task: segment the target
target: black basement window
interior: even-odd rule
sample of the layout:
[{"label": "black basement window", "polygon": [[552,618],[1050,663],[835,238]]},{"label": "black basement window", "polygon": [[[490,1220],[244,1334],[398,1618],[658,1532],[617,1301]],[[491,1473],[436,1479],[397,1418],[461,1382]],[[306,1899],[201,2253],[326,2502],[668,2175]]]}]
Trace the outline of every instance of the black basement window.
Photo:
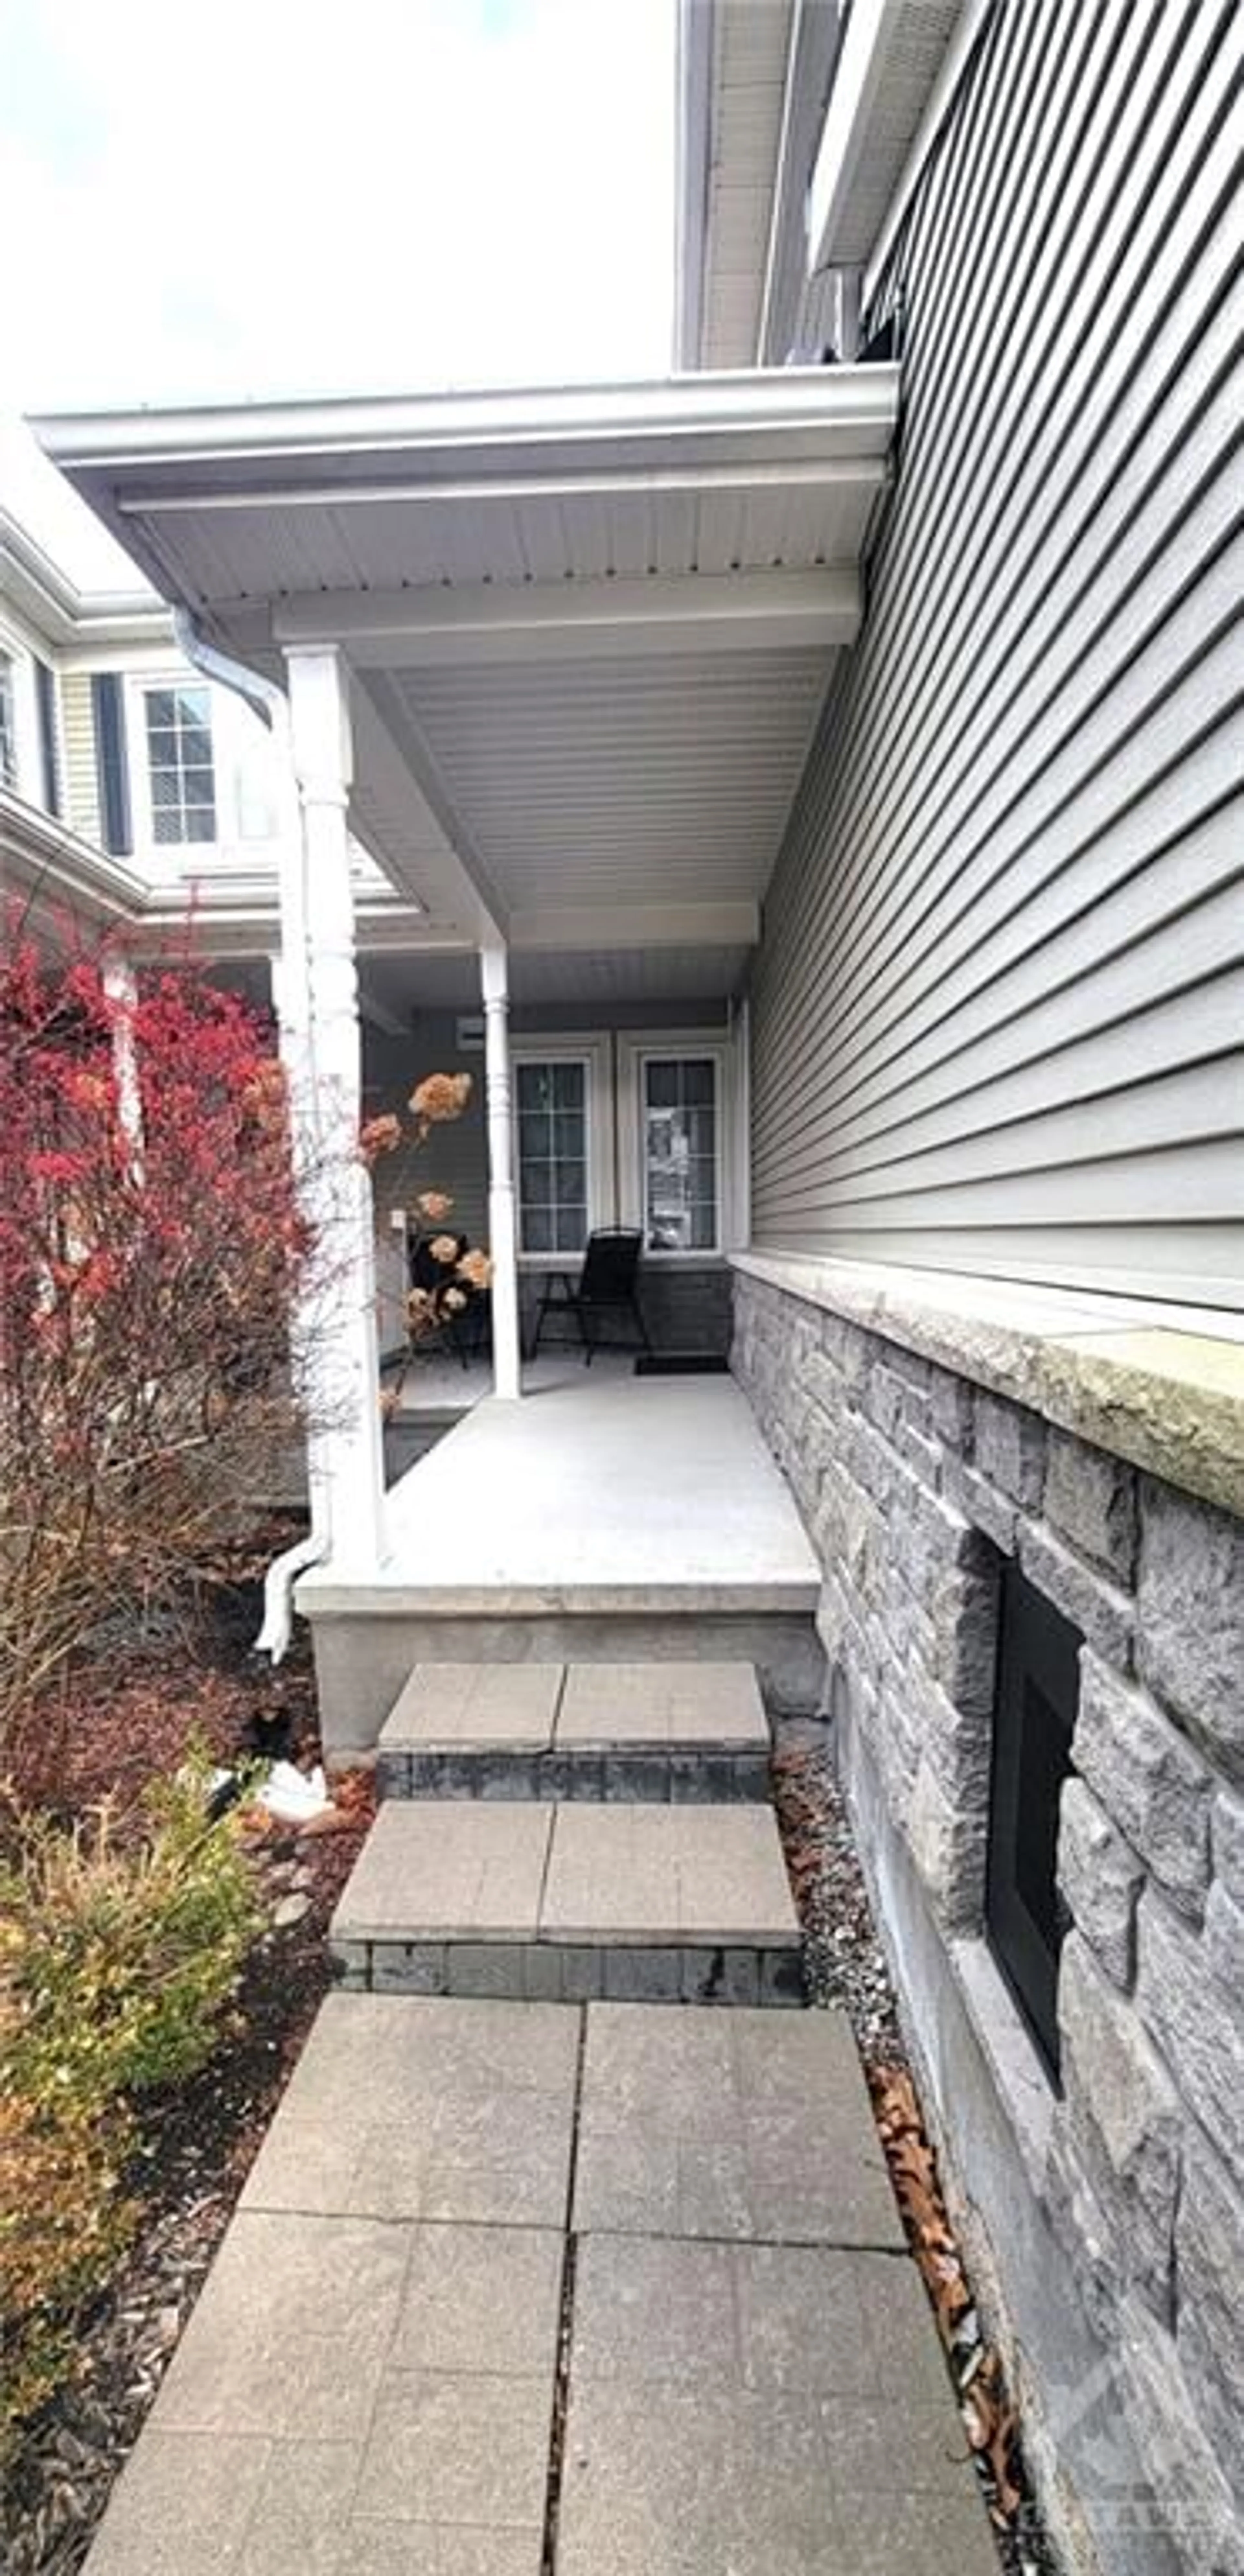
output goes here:
[{"label": "black basement window", "polygon": [[1071,1767],[1071,1745],[1078,1704],[1080,1633],[1008,1562],[1003,1575],[999,1664],[994,1723],[985,1926],[989,1941],[1052,2075],[1058,2075],[1057,1979],[1063,1924],[1056,1877],[1060,1792]]}]

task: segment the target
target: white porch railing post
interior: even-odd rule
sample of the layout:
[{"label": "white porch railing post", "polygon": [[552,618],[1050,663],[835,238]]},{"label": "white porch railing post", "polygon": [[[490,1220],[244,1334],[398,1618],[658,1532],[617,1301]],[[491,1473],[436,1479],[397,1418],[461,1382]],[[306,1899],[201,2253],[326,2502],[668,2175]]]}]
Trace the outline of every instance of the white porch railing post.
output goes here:
[{"label": "white porch railing post", "polygon": [[[301,881],[282,927],[295,930],[299,901],[304,910],[306,971],[305,1102],[314,1132],[305,1143],[304,1181],[324,1248],[310,1326],[314,1459],[326,1482],[333,1562],[375,1565],[384,1551],[384,1490],[371,1183],[357,1150],[363,1090],[347,811],[352,759],[346,671],[335,647],[292,649],[286,654],[293,758],[301,809]],[[291,1012],[294,1066],[302,1051],[298,966],[295,954],[282,998]]]},{"label": "white porch railing post", "polygon": [[517,1260],[517,1231],[514,1184],[513,1119],[508,1020],[508,963],[506,947],[500,941],[480,947],[485,1027],[485,1064],[489,1174],[489,1247],[493,1265],[492,1308],[494,1392],[498,1397],[518,1398],[522,1393]]}]

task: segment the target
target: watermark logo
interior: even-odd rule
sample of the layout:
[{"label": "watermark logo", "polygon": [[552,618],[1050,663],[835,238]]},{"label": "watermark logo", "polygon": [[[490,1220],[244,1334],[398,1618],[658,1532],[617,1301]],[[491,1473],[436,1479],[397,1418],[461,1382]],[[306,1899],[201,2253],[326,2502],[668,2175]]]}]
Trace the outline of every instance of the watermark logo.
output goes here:
[{"label": "watermark logo", "polygon": [[1132,2442],[1120,2439],[1120,2422],[1130,2410],[1128,2386],[1119,2359],[1106,2355],[1080,2379],[1051,2383],[1047,2413],[1048,2429],[1055,2457],[1064,2461],[1090,2520],[1097,2529],[1168,2543],[1171,2576],[1237,2576],[1244,2561],[1231,2553],[1234,2518],[1226,2498],[1209,2494],[1199,2482],[1174,2418],[1155,2435],[1151,2422],[1146,2429],[1144,2474],[1139,2474]]}]

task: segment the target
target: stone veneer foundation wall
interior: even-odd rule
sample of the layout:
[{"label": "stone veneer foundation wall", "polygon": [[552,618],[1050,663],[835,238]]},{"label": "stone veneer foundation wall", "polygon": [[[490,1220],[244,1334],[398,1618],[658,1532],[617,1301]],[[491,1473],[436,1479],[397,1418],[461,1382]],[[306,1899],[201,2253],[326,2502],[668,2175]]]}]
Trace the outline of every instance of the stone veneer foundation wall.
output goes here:
[{"label": "stone veneer foundation wall", "polygon": [[[1049,1425],[1036,1413],[797,1295],[746,1276],[736,1279],[734,1366],[799,1503],[825,1572],[821,1612],[836,1755],[982,2298],[1024,2403],[1030,2456],[1065,2563],[1121,2576],[1228,2576],[1244,2564],[1244,1523]],[[1070,1922],[1061,1965],[1062,2098],[1050,2083],[982,1936],[1000,1560],[1014,1552],[1027,1578],[1083,1632],[1080,1709],[1060,1834],[1060,1883]]]}]

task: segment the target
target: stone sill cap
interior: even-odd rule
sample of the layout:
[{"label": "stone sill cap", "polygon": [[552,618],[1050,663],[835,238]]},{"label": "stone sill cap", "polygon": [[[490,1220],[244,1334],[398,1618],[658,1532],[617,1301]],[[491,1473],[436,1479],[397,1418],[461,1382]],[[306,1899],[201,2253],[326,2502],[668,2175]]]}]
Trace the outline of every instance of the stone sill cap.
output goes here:
[{"label": "stone sill cap", "polygon": [[1221,1508],[1244,1515],[1244,1315],[988,1279],[978,1276],[756,1250],[731,1255],[734,1269],[878,1335],[1024,1406],[1071,1434]]}]

